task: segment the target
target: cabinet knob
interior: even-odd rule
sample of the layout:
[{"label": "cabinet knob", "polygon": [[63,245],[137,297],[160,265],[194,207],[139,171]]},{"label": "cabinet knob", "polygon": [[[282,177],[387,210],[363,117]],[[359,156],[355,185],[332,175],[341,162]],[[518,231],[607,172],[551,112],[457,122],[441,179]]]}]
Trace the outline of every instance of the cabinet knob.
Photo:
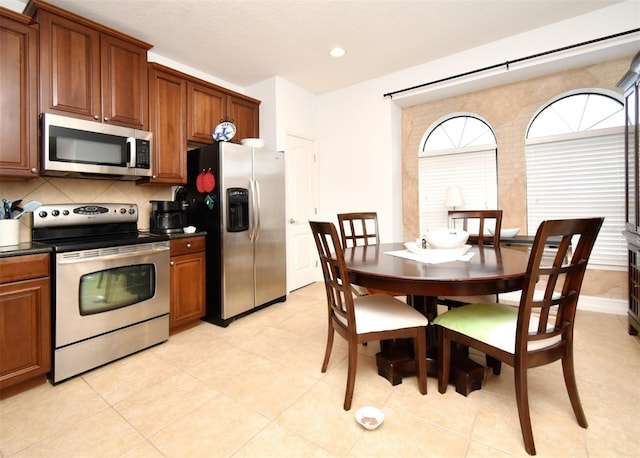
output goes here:
[{"label": "cabinet knob", "polygon": [[98,115],[94,115],[94,119],[97,120],[99,120],[99,116]]},{"label": "cabinet knob", "polygon": [[176,265],[175,264],[175,262],[174,261],[170,261],[170,266]]},{"label": "cabinet knob", "polygon": [[191,248],[192,246],[192,244],[190,243],[188,243],[186,244],[187,248]]},{"label": "cabinet knob", "polygon": [[105,122],[108,122],[109,120],[108,116],[107,118],[106,116],[104,119]]},{"label": "cabinet knob", "polygon": [[35,174],[37,173],[37,169],[35,168],[31,168],[31,173]]}]

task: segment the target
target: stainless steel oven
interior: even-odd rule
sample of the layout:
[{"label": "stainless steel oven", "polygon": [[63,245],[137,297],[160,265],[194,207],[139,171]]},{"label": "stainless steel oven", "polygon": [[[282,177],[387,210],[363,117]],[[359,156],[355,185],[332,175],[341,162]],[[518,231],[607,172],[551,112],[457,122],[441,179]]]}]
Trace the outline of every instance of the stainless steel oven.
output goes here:
[{"label": "stainless steel oven", "polygon": [[33,240],[48,243],[54,248],[53,272],[53,331],[54,347],[52,381],[56,383],[114,360],[167,340],[169,329],[169,243],[166,237],[137,233],[137,207],[132,204],[59,204],[42,206],[34,217]]}]

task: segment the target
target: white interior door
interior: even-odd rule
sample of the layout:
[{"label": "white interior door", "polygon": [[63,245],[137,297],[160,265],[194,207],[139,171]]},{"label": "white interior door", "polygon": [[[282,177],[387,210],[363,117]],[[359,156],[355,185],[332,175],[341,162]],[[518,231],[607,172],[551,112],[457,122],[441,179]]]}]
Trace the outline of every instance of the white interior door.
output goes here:
[{"label": "white interior door", "polygon": [[318,255],[308,222],[317,214],[317,176],[315,156],[316,141],[287,133],[285,154],[286,160],[287,202],[288,215],[287,234],[287,283],[289,292],[309,284],[317,280],[317,265]]}]

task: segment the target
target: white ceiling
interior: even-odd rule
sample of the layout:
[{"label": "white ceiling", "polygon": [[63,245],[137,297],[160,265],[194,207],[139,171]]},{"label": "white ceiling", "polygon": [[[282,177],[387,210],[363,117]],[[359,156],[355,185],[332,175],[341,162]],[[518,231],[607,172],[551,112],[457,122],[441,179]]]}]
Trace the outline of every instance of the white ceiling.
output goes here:
[{"label": "white ceiling", "polygon": [[[245,88],[273,76],[279,76],[316,95],[431,61],[458,52],[615,4],[623,0],[48,0],[53,4],[152,44],[154,53]],[[328,55],[329,48],[337,45],[344,47],[348,54],[338,60]],[[25,0],[0,0],[18,2]]]}]

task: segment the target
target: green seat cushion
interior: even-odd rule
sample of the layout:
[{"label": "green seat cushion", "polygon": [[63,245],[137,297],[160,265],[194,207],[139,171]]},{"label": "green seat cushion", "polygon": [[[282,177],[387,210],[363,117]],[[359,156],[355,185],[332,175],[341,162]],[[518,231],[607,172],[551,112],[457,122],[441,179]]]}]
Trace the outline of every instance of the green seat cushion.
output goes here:
[{"label": "green seat cushion", "polygon": [[436,317],[433,323],[497,347],[509,352],[513,353],[515,346],[515,335],[518,312],[515,308],[499,304],[477,303],[455,308]]}]

